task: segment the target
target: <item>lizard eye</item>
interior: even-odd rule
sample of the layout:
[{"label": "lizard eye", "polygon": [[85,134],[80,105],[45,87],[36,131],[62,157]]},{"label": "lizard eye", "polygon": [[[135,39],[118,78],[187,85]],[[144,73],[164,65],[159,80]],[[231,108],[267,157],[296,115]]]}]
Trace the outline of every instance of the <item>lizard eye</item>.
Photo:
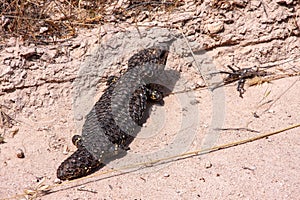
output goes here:
[{"label": "lizard eye", "polygon": [[156,90],[154,90],[152,91],[150,96],[151,100],[155,101],[159,101],[163,99],[163,97],[162,93]]}]

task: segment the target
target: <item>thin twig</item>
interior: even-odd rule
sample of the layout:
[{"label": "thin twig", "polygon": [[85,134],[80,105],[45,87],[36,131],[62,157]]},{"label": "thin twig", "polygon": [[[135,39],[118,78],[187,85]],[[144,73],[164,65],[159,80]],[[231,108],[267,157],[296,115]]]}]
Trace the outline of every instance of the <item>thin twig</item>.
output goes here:
[{"label": "thin twig", "polygon": [[226,131],[230,130],[237,131],[246,131],[258,133],[260,132],[252,129],[246,128],[217,128],[213,130]]},{"label": "thin twig", "polygon": [[200,74],[206,86],[208,85],[206,80],[197,61],[194,54],[192,49],[189,43],[189,42],[185,36],[183,32],[182,28],[178,27],[178,28],[180,31],[187,45],[194,60],[196,67],[197,67]]},{"label": "thin twig", "polygon": [[[287,93],[287,91],[291,89],[296,83],[296,82],[300,80],[298,77],[298,79],[294,81],[291,85],[284,90],[275,100],[269,101],[258,106],[257,109],[261,107],[261,106],[266,104],[267,103],[271,103],[268,107],[268,108],[261,112],[262,113],[257,114],[258,111],[257,110],[253,112],[257,115],[260,116],[267,112],[283,95]],[[248,121],[246,125],[246,127],[252,122],[250,121]],[[264,96],[264,98],[259,102],[264,101],[262,100],[266,98]]]},{"label": "thin twig", "polygon": [[[47,184],[46,190],[47,188],[47,193],[42,193],[41,196],[44,196],[51,193],[56,192],[54,191],[49,191],[49,190],[57,187],[61,187],[64,185],[68,185],[72,183],[77,183],[80,181],[106,174],[109,174],[114,172],[118,172],[123,170],[134,169],[138,167],[141,168],[146,167],[150,167],[155,165],[164,164],[168,162],[175,161],[180,159],[184,159],[196,156],[202,155],[220,150],[236,146],[252,142],[261,139],[274,135],[290,130],[300,127],[300,124],[296,124],[273,132],[263,134],[253,137],[246,139],[233,142],[221,145],[215,146],[211,148],[205,149],[201,149],[177,155],[150,161],[149,162],[137,163],[130,165],[124,166],[117,169],[112,169],[104,171],[102,171],[99,173],[73,180],[69,181],[66,181],[60,184],[48,185]],[[14,199],[25,195],[27,194],[19,194],[12,197],[6,198],[9,199]]]},{"label": "thin twig", "polygon": [[261,64],[259,68],[271,68],[276,66],[280,66],[280,65],[288,63],[293,62],[300,60],[300,58],[295,58],[297,59],[292,59],[278,60],[274,62]]},{"label": "thin twig", "polygon": [[176,5],[172,2],[160,2],[150,1],[148,2],[140,2],[130,6],[129,7],[125,9],[127,11],[137,7],[151,5]]},{"label": "thin twig", "polygon": [[268,111],[281,97],[288,92],[288,89],[289,90],[295,85],[298,80],[299,82],[299,79],[298,79],[294,81],[290,86],[286,88],[286,90],[285,90],[271,103],[268,108],[264,110],[262,114]]}]

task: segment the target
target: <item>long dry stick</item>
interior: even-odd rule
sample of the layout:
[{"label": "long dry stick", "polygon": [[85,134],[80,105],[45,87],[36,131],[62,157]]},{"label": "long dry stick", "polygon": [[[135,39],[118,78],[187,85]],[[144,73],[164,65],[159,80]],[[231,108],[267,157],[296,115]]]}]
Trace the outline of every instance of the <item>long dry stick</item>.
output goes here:
[{"label": "long dry stick", "polygon": [[[233,142],[221,145],[215,146],[211,148],[205,149],[201,149],[177,155],[154,160],[148,162],[138,163],[128,165],[115,169],[106,170],[99,173],[73,180],[69,181],[66,181],[60,184],[48,185],[43,185],[43,187],[47,192],[43,191],[40,189],[36,191],[37,192],[31,195],[38,198],[38,194],[39,192],[39,196],[44,196],[50,193],[59,192],[57,191],[63,190],[62,189],[54,191],[50,190],[52,189],[64,186],[65,185],[69,185],[72,183],[77,183],[80,181],[106,174],[110,174],[114,172],[119,172],[123,170],[126,170],[146,167],[150,167],[155,165],[164,164],[168,162],[176,161],[177,160],[184,159],[192,157],[206,154],[224,149],[252,142],[261,139],[274,135],[293,129],[300,127],[300,124],[296,124],[273,132],[263,134],[253,137],[246,139]],[[21,194],[7,198],[4,199],[13,199],[28,195],[29,194],[23,193],[25,194]],[[120,175],[122,174],[121,172]]]}]

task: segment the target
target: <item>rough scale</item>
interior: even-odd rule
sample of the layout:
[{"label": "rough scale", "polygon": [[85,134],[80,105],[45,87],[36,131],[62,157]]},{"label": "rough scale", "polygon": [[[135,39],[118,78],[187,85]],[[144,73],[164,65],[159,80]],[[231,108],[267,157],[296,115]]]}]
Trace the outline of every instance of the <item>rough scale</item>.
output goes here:
[{"label": "rough scale", "polygon": [[[132,127],[126,128],[120,128],[115,119],[118,118],[118,113],[114,114],[112,112],[112,97],[116,88],[120,86],[125,88],[132,87],[131,85],[135,83],[135,77],[143,77],[143,74],[137,74],[142,67],[156,65],[165,66],[168,54],[168,50],[164,50],[157,48],[151,48],[149,49],[145,49],[135,54],[129,59],[127,72],[126,70],[121,77],[114,77],[108,81],[109,85],[105,90],[103,94],[86,117],[83,127],[82,136],[74,135],[72,140],[77,149],[72,155],[62,162],[57,171],[57,177],[62,180],[69,180],[74,179],[88,175],[94,172],[103,166],[112,159],[121,155],[128,149],[128,145],[132,142],[136,134]],[[142,125],[142,120],[144,116],[147,104],[150,101],[162,101],[162,93],[154,88],[152,84],[141,81],[136,83],[134,92],[130,94],[128,109],[130,119],[121,116],[124,124],[130,124],[131,121],[140,126]],[[122,79],[123,75],[125,78],[126,76],[133,79],[131,80]],[[119,106],[127,99],[116,99],[121,101]],[[130,129],[130,133],[126,132]]]}]

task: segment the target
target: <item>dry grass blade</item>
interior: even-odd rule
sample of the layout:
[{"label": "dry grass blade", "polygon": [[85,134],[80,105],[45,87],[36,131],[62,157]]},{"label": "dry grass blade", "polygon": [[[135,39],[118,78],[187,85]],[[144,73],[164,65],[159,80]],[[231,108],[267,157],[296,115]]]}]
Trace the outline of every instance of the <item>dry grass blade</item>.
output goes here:
[{"label": "dry grass blade", "polygon": [[[43,178],[34,188],[24,190],[24,194],[20,194],[6,199],[14,199],[21,196],[27,199],[34,199],[54,192],[61,191],[59,190],[53,191],[52,188],[60,187],[74,183],[78,183],[80,181],[92,178],[93,177],[97,177],[106,174],[111,174],[115,172],[119,172],[123,170],[133,169],[147,167],[151,167],[157,165],[182,159],[190,158],[190,157],[202,155],[213,152],[232,147],[248,143],[274,135],[290,130],[300,127],[300,124],[296,124],[273,132],[263,134],[243,140],[241,140],[213,147],[208,149],[202,149],[189,152],[169,157],[167,157],[143,163],[135,163],[131,165],[124,166],[117,169],[106,170],[99,173],[88,176],[73,180],[64,182],[60,184],[51,185],[47,185],[43,184],[46,178]],[[88,192],[96,192],[90,190]]]},{"label": "dry grass blade", "polygon": [[24,191],[24,195],[26,199],[34,199],[40,196],[47,194],[50,190],[51,189],[50,185],[46,185],[44,184],[45,180],[44,176],[35,187],[31,189],[25,189]]},{"label": "dry grass blade", "polygon": [[271,82],[271,81],[280,79],[290,77],[296,76],[300,76],[300,72],[295,72],[295,73],[279,74],[269,76],[265,77],[254,77],[254,78],[247,81],[247,85],[251,86],[260,85],[266,82]]},{"label": "dry grass blade", "polygon": [[164,10],[169,11],[173,8],[184,4],[180,1],[176,0],[165,1],[157,0],[147,0],[141,1],[131,0],[127,1],[99,0],[95,1],[91,0],[58,1],[58,0],[51,1],[45,0],[33,0],[29,1],[25,0],[0,0],[0,34],[7,38],[13,36],[18,37],[22,35],[23,39],[38,43],[46,44],[59,41],[59,39],[64,39],[72,37],[76,35],[75,28],[83,26],[89,28],[93,25],[107,23],[118,23],[132,17],[142,16],[145,12],[154,13],[160,10]]},{"label": "dry grass blade", "polygon": [[148,0],[144,1],[136,0],[132,0],[131,2],[130,0],[130,4],[129,7],[125,10],[130,10],[135,8],[142,7],[143,9],[148,6],[159,6],[163,5],[168,6],[175,6],[177,3],[177,6],[179,2],[165,1],[164,2],[159,0],[154,0],[150,1]]}]

